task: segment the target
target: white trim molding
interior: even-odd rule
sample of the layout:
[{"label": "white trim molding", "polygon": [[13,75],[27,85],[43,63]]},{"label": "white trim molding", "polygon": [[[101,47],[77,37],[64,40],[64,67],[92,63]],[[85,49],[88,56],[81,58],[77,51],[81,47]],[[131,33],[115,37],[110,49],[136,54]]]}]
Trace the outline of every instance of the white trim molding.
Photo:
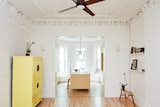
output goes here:
[{"label": "white trim molding", "polygon": [[0,3],[0,9],[4,9],[2,10],[8,13],[9,13],[8,16],[10,22],[15,24],[19,26],[21,28],[28,32],[30,32],[29,27],[30,29],[31,23],[31,22],[23,13],[23,12],[18,10],[12,3],[7,0],[2,0]]},{"label": "white trim molding", "polygon": [[8,0],[6,5],[8,6],[11,13],[13,17],[12,16],[12,20],[18,24],[19,25],[21,25],[19,26],[25,29],[25,30],[30,31],[29,28],[30,30],[31,22],[32,22],[29,18],[25,16],[23,12],[17,9],[14,5],[15,4],[13,4],[10,2]]},{"label": "white trim molding", "polygon": [[125,25],[131,23],[132,21],[137,19],[137,18],[142,16],[147,9],[156,6],[154,5],[158,5],[160,4],[160,0],[146,0],[145,4],[137,10],[137,13],[132,17],[128,20],[126,19],[122,19],[115,17],[90,17],[92,18],[86,17],[77,17],[79,18],[71,17],[55,17],[51,18],[37,19],[32,21],[32,24],[43,25],[52,25],[56,26],[61,25],[71,25],[69,26],[76,25],[98,25],[100,26],[105,25],[116,24]]},{"label": "white trim molding", "polygon": [[128,20],[129,19],[125,19],[116,17],[76,17],[78,18],[72,17],[59,17],[45,18],[32,20],[26,17],[24,13],[15,7],[13,3],[12,3],[7,0],[0,0],[0,5],[2,8],[2,4],[8,5],[6,6],[11,10],[12,14],[15,17],[10,17],[17,23],[22,27],[26,29],[27,30],[29,30],[30,26],[35,25],[55,25],[53,26],[67,25],[71,26],[71,25],[75,26],[76,25],[97,25],[99,26],[116,24],[121,25],[126,25],[130,23],[134,20],[143,15],[146,10],[147,9],[160,4],[160,0],[146,0],[145,4],[140,8],[138,10],[136,14]]},{"label": "white trim molding", "polygon": [[67,25],[71,26],[86,25],[96,25],[101,26],[111,24],[115,24],[124,25],[128,24],[128,21],[126,20],[115,18],[99,17],[94,18],[80,17],[82,18],[78,17],[80,18],[64,17],[66,18],[62,17],[53,17],[55,18],[46,19],[48,18],[42,19],[37,19],[33,21],[32,20],[32,24],[41,25],[52,25],[56,26]]},{"label": "white trim molding", "polygon": [[153,7],[157,5],[160,5],[160,0],[147,0],[144,5],[140,8],[138,10],[135,16],[131,17],[128,21],[128,23],[130,23],[134,20],[135,20],[140,17],[143,16],[146,10]]}]

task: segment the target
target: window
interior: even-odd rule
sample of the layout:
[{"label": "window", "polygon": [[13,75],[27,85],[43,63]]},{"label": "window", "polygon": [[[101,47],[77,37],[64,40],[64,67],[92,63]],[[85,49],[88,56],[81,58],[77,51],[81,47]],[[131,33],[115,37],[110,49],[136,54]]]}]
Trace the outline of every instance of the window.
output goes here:
[{"label": "window", "polygon": [[68,68],[67,63],[68,59],[67,54],[67,49],[63,47],[60,47],[59,50],[59,72],[62,73],[66,73],[64,74],[68,73],[68,69],[67,71]]}]

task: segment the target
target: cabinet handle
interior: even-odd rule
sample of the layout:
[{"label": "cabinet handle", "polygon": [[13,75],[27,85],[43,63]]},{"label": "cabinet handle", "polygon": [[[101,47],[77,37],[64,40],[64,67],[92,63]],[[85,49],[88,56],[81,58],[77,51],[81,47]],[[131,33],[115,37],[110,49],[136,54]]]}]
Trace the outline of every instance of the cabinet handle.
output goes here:
[{"label": "cabinet handle", "polygon": [[40,66],[38,64],[37,66],[37,71],[41,70],[40,69]]},{"label": "cabinet handle", "polygon": [[39,83],[37,83],[37,88],[39,88]]}]

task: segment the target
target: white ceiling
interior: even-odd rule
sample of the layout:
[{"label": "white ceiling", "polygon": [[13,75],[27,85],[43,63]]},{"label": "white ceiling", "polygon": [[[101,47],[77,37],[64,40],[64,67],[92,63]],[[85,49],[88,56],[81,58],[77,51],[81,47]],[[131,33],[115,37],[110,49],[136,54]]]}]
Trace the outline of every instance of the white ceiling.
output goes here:
[{"label": "white ceiling", "polygon": [[[26,16],[32,19],[43,18],[62,17],[91,17],[83,11],[77,8],[66,12],[64,13],[58,13],[58,11],[75,5],[72,0],[7,0],[10,2],[19,10],[23,12]],[[142,7],[146,0],[107,0],[103,2],[102,2],[89,6],[89,7],[96,15],[96,17],[102,17],[100,16],[107,17],[116,17],[126,19],[128,19],[134,16],[137,12],[140,7]]]}]

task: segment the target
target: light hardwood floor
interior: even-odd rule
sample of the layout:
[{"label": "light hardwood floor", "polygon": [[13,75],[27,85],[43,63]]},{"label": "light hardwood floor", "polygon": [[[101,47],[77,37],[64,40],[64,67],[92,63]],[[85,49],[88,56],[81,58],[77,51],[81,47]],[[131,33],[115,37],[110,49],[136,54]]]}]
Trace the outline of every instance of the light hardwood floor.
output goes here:
[{"label": "light hardwood floor", "polygon": [[43,99],[43,101],[37,106],[40,107],[134,107],[132,101],[128,99],[124,99],[120,100],[117,98],[105,98],[104,99],[103,94],[104,96],[102,87],[98,86],[94,84],[90,91],[84,90],[71,90],[67,91],[66,88],[66,84],[59,84],[57,88],[57,95],[56,100],[52,99],[53,98]]},{"label": "light hardwood floor", "polygon": [[52,98],[44,99],[43,100],[39,105],[38,107],[134,107],[131,101],[132,100],[126,99],[122,99],[121,101],[117,98],[112,98],[100,99],[96,98],[98,99],[95,98],[96,101],[91,101],[91,99],[86,97],[72,97],[68,102],[68,104],[66,104],[66,102],[62,100],[61,101],[59,104],[56,104],[54,100]]}]

